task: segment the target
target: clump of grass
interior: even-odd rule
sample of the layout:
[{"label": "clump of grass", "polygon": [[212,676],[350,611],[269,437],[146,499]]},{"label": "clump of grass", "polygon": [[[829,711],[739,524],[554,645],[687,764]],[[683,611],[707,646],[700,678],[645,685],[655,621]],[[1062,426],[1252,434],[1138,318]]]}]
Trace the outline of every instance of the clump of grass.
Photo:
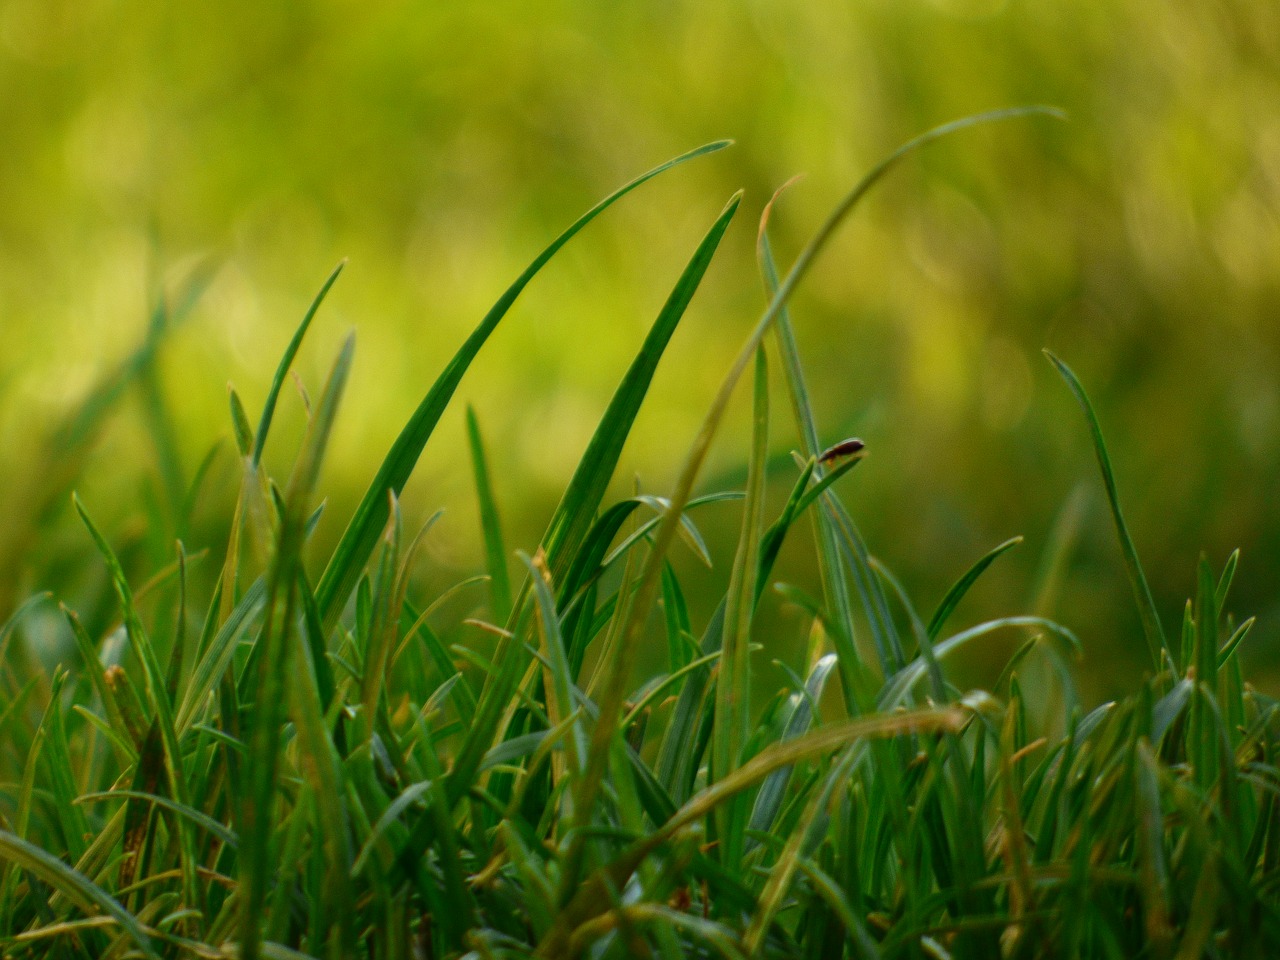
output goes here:
[{"label": "clump of grass", "polygon": [[[397,498],[469,365],[527,283],[589,221],[652,176],[726,145],[715,142],[654,169],[605,199],[556,239],[510,287],[441,374],[392,447],[323,570],[307,547],[317,515],[317,484],[355,346],[348,338],[315,402],[291,475],[277,482],[262,461],[279,393],[334,271],[286,349],[255,429],[235,391],[229,398],[242,482],[216,586],[199,598],[180,542],[173,563],[137,588],[84,503],[74,503],[115,589],[116,611],[87,620],[62,607],[79,657],[48,675],[14,636],[43,594],[23,603],[1,633],[0,728],[7,740],[0,840],[0,938],[9,957],[793,957],[1272,956],[1280,946],[1280,828],[1276,704],[1245,685],[1238,650],[1251,625],[1224,615],[1236,557],[1218,574],[1203,561],[1178,635],[1164,634],[1124,521],[1099,424],[1075,375],[1052,357],[1086,413],[1152,658],[1152,675],[1127,699],[1084,712],[1069,681],[1077,638],[1047,618],[1015,615],[948,634],[949,617],[978,578],[1015,540],[982,556],[926,618],[868,549],[836,489],[861,456],[825,457],[785,305],[829,237],[872,185],[911,150],[974,123],[1043,111],[1006,111],[935,129],[892,155],[845,197],[786,274],[779,277],[762,220],[758,251],[769,303],[724,380],[670,495],[606,502],[607,487],[654,371],[740,205],[735,195],[710,225],[613,397],[539,545],[519,557],[513,581],[477,419],[467,421],[489,576],[485,630],[498,638],[491,652],[454,643],[412,586],[420,537],[404,532]],[[783,540],[809,525],[821,572],[821,596],[775,585],[813,619],[806,674],[763,704],[751,703],[753,654],[769,640],[753,631]],[[678,536],[706,555],[690,510],[718,498],[742,502],[728,589],[708,622],[695,624],[669,553]],[[752,370],[753,431],[745,490],[694,496],[700,469],[739,380]],[[766,503],[770,362],[780,362],[799,441],[790,494],[776,517]],[[947,662],[999,630],[1025,637],[992,690],[959,691],[948,678]],[[168,507],[180,531],[190,502],[154,390],[151,403]],[[119,390],[115,380],[58,436],[78,451]],[[1054,667],[1053,714],[1039,733],[1024,676]],[[642,645],[666,646],[665,670],[639,679],[634,668]],[[119,381],[153,368],[150,347]]]}]

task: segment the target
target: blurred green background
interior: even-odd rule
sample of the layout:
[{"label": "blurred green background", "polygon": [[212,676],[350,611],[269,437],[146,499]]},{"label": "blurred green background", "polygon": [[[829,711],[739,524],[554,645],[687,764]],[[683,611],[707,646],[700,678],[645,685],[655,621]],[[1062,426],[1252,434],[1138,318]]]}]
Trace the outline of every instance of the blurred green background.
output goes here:
[{"label": "blurred green background", "polygon": [[[729,359],[764,303],[752,253],[756,217],[775,187],[805,172],[774,214],[774,247],[785,266],[837,197],[889,149],[925,128],[968,113],[1027,102],[1060,105],[1071,120],[1029,119],[964,133],[910,161],[866,203],[795,300],[794,319],[826,437],[864,436],[872,453],[843,488],[871,546],[929,609],[976,556],[1015,533],[1028,539],[993,569],[959,614],[966,620],[1030,609],[1054,519],[1079,487],[1080,526],[1052,612],[1084,637],[1098,695],[1118,690],[1146,658],[1081,417],[1039,350],[1048,346],[1074,366],[1092,393],[1113,451],[1123,499],[1167,626],[1176,624],[1202,550],[1218,568],[1234,546],[1243,550],[1233,610],[1261,616],[1246,657],[1262,678],[1271,674],[1280,635],[1280,509],[1280,5],[1254,0],[910,0],[487,4],[385,2],[132,4],[103,0],[0,0],[0,555],[8,599],[45,586],[102,594],[101,570],[62,495],[36,517],[53,479],[75,485],[144,575],[167,555],[170,532],[143,529],[141,506],[165,481],[134,386],[83,464],[38,454],[66,413],[142,342],[154,302],[203,269],[210,279],[189,320],[162,344],[153,396],[161,396],[179,455],[168,480],[188,482],[215,439],[224,439],[186,538],[192,548],[216,545],[237,483],[225,399],[230,379],[256,414],[282,347],[332,265],[351,257],[299,359],[298,372],[315,392],[344,334],[358,329],[357,361],[324,482],[331,501],[318,538],[331,543],[405,418],[488,305],[554,234],[611,188],[669,156],[725,135],[738,145],[648,184],[575,241],[530,288],[466,378],[457,399],[474,404],[485,430],[511,546],[532,549],[615,384],[700,236],[734,189],[746,188],[744,207],[661,368],[621,468],[618,489],[665,491]],[[446,417],[404,499],[411,518],[448,508],[428,547],[432,577],[445,584],[478,567],[479,537],[459,404]],[[737,483],[746,423],[741,408],[717,448],[706,488]],[[720,564],[691,582],[725,581],[737,517],[728,506],[702,514]],[[289,393],[268,461],[287,470],[303,415]],[[782,455],[796,442],[779,391],[773,446]],[[806,582],[805,550],[793,543],[781,575]],[[803,628],[782,610],[769,628],[789,643]]]}]

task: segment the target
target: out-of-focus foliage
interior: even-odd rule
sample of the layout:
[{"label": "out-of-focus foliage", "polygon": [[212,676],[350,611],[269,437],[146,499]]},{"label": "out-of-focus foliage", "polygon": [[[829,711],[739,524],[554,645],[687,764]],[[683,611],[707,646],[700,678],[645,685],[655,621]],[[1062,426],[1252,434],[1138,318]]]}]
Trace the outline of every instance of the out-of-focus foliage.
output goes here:
[{"label": "out-of-focus foliage", "polygon": [[[462,387],[492,439],[496,489],[518,544],[532,544],[608,396],[684,261],[731,191],[745,186],[750,210],[795,172],[808,173],[775,213],[775,249],[785,263],[836,196],[882,154],[915,132],[958,115],[1016,103],[1055,103],[1072,118],[982,129],[930,149],[873,199],[794,304],[797,332],[829,439],[860,433],[873,453],[846,494],[874,549],[924,597],[935,596],[977,555],[1014,533],[1028,540],[969,601],[977,617],[1031,596],[1055,516],[1078,480],[1088,483],[1085,516],[1052,612],[1094,642],[1140,663],[1140,628],[1091,611],[1126,609],[1117,554],[1072,402],[1038,352],[1046,345],[1069,360],[1091,386],[1111,442],[1133,529],[1166,618],[1192,589],[1184,574],[1200,548],[1218,563],[1238,544],[1245,557],[1235,599],[1263,617],[1246,658],[1264,656],[1278,617],[1280,426],[1280,6],[1259,1],[971,0],[832,2],[485,3],[123,4],[100,0],[0,1],[0,492],[11,505],[40,484],[39,438],[142,341],[154,300],[206,264],[213,279],[191,318],[159,347],[156,388],[176,436],[179,479],[190,480],[212,430],[225,429],[227,376],[257,405],[287,335],[333,263],[350,256],[299,366],[313,392],[341,338],[358,323],[361,344],[325,485],[337,493],[320,535],[331,540],[402,421],[489,302],[551,236],[620,180],[697,143],[732,135],[739,146],[650,188],[590,229],[528,292]],[[747,228],[732,233],[658,377],[623,467],[663,491],[721,371],[762,301]],[[429,547],[444,564],[479,564],[479,530],[468,503],[462,418],[455,411],[431,446],[404,503],[414,513],[455,506]],[[155,447],[135,389],[93,453],[85,486],[133,499],[140,483],[162,487]],[[6,519],[0,550],[33,589],[59,549],[82,541],[73,524],[31,553]],[[230,447],[210,475],[227,486]],[[726,444],[721,466],[731,471],[742,444]],[[280,417],[301,421],[300,403],[289,396]]]}]

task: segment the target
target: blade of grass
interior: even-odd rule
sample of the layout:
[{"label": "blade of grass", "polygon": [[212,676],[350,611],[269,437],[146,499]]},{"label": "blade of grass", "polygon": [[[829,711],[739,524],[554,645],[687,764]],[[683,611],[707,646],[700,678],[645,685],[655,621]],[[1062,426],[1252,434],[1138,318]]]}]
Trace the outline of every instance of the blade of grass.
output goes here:
[{"label": "blade of grass", "polygon": [[45,851],[8,831],[0,829],[0,856],[34,875],[87,912],[97,909],[113,918],[129,936],[143,955],[153,960],[160,960],[147,934],[137,920],[116,900],[85,876]]},{"label": "blade of grass", "polygon": [[399,494],[468,367],[525,287],[568,241],[607,208],[646,181],[686,161],[723,149],[731,142],[718,140],[661,164],[615,191],[580,217],[558,237],[532,262],[495,304],[445,368],[401,432],[375,476],[335,550],[316,589],[317,602],[326,628],[334,623],[375,546],[387,519],[387,491]]},{"label": "blade of grass", "polygon": [[276,552],[269,575],[267,610],[262,634],[258,641],[263,653],[258,659],[256,691],[246,768],[248,777],[247,792],[239,806],[242,847],[238,896],[241,957],[256,960],[261,955],[268,874],[271,866],[272,810],[275,795],[286,675],[292,662],[290,642],[294,635],[297,600],[297,585],[311,500],[354,350],[354,336],[348,336],[334,364],[284,495],[285,510]]},{"label": "blade of grass", "polygon": [[1096,414],[1082,385],[1072,370],[1054,354],[1045,350],[1046,355],[1067,384],[1086,417],[1111,511],[1115,528],[1121,547],[1128,576],[1155,671],[1159,672],[1163,668],[1165,656],[1176,665],[1178,661],[1165,636],[1154,600],[1120,507],[1118,492],[1110,459]]},{"label": "blade of grass", "polygon": [[[752,442],[748,468],[747,492],[729,588],[726,597],[725,631],[721,649],[712,738],[712,776],[717,780],[731,774],[740,764],[750,724],[750,696],[751,678],[749,648],[762,540],[769,413],[767,360],[762,346],[756,349]],[[718,832],[726,863],[736,863],[741,856],[747,813],[740,800],[736,799],[720,809]]]},{"label": "blade of grass", "polygon": [[281,390],[296,357],[297,353],[313,319],[331,288],[348,262],[344,259],[338,263],[317,293],[290,341],[275,371],[264,405],[258,427],[253,439],[251,463],[255,469],[259,466]]},{"label": "blade of grass", "polygon": [[953,585],[939,605],[928,626],[927,631],[930,640],[936,639],[947,620],[969,590],[985,571],[997,558],[1023,541],[1023,537],[1016,536],[998,545],[981,558]]},{"label": "blade of grass", "polygon": [[481,526],[485,546],[486,566],[490,579],[491,612],[496,623],[507,623],[512,607],[511,586],[499,514],[490,479],[489,471],[478,422],[473,408],[467,407],[467,426],[480,514]]},{"label": "blade of grass", "polygon": [[[695,251],[610,402],[543,537],[543,548],[551,579],[563,577],[587,535],[659,361],[701,281],[738,206],[741,193],[729,201]],[[514,653],[515,638],[502,638],[494,657],[504,668],[487,676],[476,714],[449,776],[449,796],[460,796],[495,738],[502,716],[523,671],[523,658]],[[674,509],[673,524],[680,524],[688,499],[687,495]]]}]

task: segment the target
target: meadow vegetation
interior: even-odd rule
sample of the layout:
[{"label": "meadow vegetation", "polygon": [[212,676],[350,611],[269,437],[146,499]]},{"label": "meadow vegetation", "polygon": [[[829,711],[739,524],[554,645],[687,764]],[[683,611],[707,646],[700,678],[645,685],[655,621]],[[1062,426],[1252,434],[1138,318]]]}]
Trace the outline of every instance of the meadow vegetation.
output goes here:
[{"label": "meadow vegetation", "polygon": [[[706,230],[608,404],[540,541],[516,548],[505,537],[480,417],[465,415],[487,570],[439,593],[422,594],[418,573],[433,525],[405,530],[399,497],[469,367],[530,281],[589,222],[654,177],[727,146],[711,142],[626,183],[561,233],[508,288],[440,373],[381,463],[333,549],[317,556],[311,537],[325,510],[321,482],[354,356],[354,335],[343,342],[320,389],[298,392],[307,423],[287,474],[271,476],[265,451],[291,444],[271,431],[310,326],[343,267],[333,271],[286,347],[257,418],[234,388],[229,395],[239,490],[225,545],[172,545],[171,562],[149,569],[119,550],[120,533],[98,525],[99,504],[74,497],[81,546],[94,550],[111,598],[88,609],[71,609],[56,579],[16,606],[1,634],[0,942],[11,957],[827,957],[1273,957],[1280,948],[1280,744],[1275,701],[1247,685],[1239,654],[1253,623],[1228,612],[1237,559],[1199,565],[1181,623],[1162,622],[1129,531],[1098,418],[1071,368],[1049,354],[1092,441],[1148,659],[1145,680],[1113,703],[1082,703],[1074,682],[1082,643],[1070,629],[1033,611],[957,628],[953,617],[978,579],[1017,542],[1005,541],[974,561],[936,605],[918,606],[858,530],[857,444],[836,449],[815,416],[787,304],[838,227],[898,161],[940,138],[989,121],[1053,122],[1047,109],[982,115],[932,130],[886,158],[845,196],[784,273],[774,262],[764,210],[757,251],[768,303],[722,380],[670,491],[610,498],[610,482],[660,361],[742,203],[736,193]],[[47,518],[75,487],[87,446],[124,391],[154,398],[155,345],[187,306],[186,293],[157,310],[147,342],[53,434],[24,520],[30,542],[49,536]],[[172,425],[154,404],[147,425],[159,454],[155,495],[132,510],[143,531],[186,530],[211,469],[177,484]],[[745,398],[752,427],[742,486],[706,490],[700,481],[710,448],[735,398]],[[781,603],[807,619],[808,647],[785,687],[760,695],[760,664],[783,656],[756,614]],[[710,618],[694,619],[674,551],[732,571]],[[953,667],[1002,636],[1016,637],[1015,651],[985,690],[958,686]],[[699,533],[700,507],[734,509],[740,535],[723,555]],[[819,572],[813,584],[780,583],[783,542],[806,544]],[[1069,541],[1045,545],[1048,590]]]}]

